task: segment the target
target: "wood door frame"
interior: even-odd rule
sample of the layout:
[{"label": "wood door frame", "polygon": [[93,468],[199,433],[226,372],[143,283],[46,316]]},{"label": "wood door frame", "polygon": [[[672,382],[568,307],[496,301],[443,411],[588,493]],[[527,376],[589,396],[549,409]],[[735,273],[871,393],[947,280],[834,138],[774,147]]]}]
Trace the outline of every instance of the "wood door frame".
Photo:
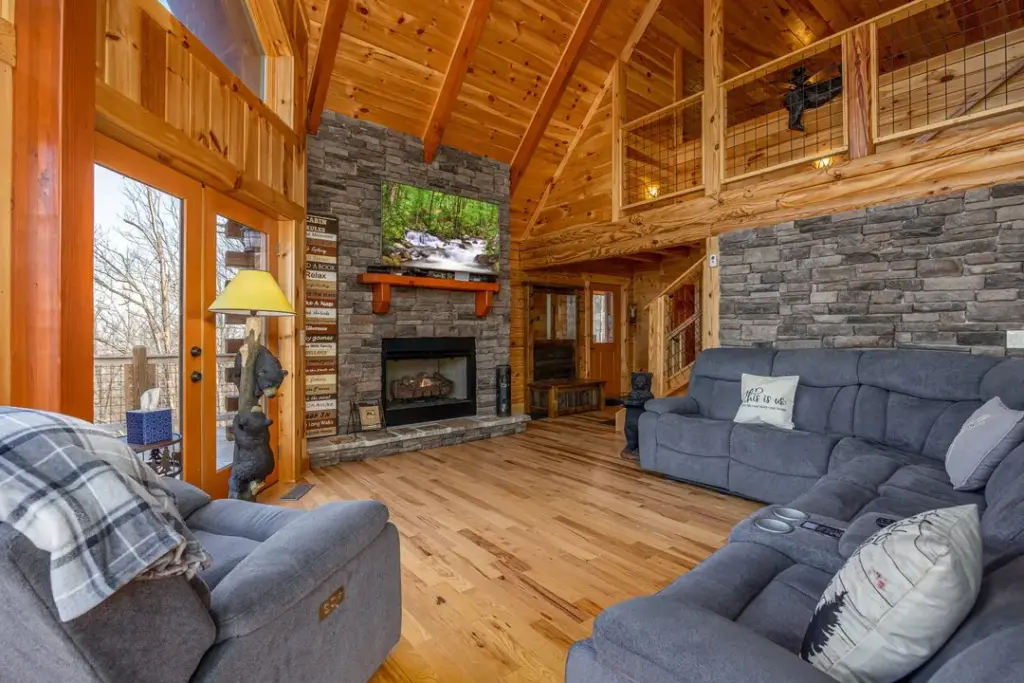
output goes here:
[{"label": "wood door frame", "polygon": [[203,294],[202,287],[204,192],[200,183],[104,135],[96,133],[94,137],[94,163],[178,198],[183,202],[182,211],[181,356],[182,356],[180,386],[182,405],[181,409],[183,480],[197,486],[202,484],[201,459],[190,455],[203,452],[203,395],[199,387],[188,381],[191,371],[202,371],[202,361],[185,352],[189,341],[202,345]]},{"label": "wood door frame", "polygon": [[[625,353],[626,347],[625,342],[628,332],[628,323],[626,316],[628,309],[625,292],[627,287],[618,283],[599,282],[588,278],[586,282],[587,326],[587,359],[589,375],[593,375],[593,368],[590,361],[593,343],[593,296],[595,292],[610,292],[613,296],[612,314],[617,318],[613,323],[613,344],[616,348],[617,365],[619,372],[619,385],[617,395],[622,393],[623,387],[627,386],[626,377],[628,370],[628,360]],[[612,395],[607,390],[605,395]],[[600,379],[596,377],[588,377],[592,379]]]},{"label": "wood door frame", "polygon": [[[277,249],[279,222],[234,199],[209,188],[205,188],[203,217],[204,243],[201,273],[203,284],[202,322],[204,351],[202,359],[204,406],[217,407],[217,360],[216,315],[208,310],[217,295],[217,272],[216,268],[217,240],[216,219],[219,214],[267,235],[266,265],[269,272],[277,279],[279,268]],[[229,466],[220,470],[216,469],[216,420],[206,420],[207,430],[204,434],[204,452],[210,454],[203,460],[202,473],[203,489],[213,497],[226,497],[231,470]],[[283,408],[273,398],[267,415],[275,421],[270,428],[272,450],[279,455],[279,413]],[[267,319],[266,345],[275,356],[279,356],[278,319],[271,317]],[[266,480],[268,485],[277,481],[280,462],[279,456],[274,471]]]}]

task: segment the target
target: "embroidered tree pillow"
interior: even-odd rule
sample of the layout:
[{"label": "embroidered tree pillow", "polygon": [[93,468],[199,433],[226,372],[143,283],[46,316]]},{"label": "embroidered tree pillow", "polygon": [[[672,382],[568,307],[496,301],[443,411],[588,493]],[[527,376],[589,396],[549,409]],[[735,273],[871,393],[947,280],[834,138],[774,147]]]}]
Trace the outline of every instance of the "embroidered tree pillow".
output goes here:
[{"label": "embroidered tree pillow", "polygon": [[945,467],[955,490],[972,491],[984,488],[995,469],[1010,452],[1024,441],[1024,412],[1012,410],[1004,405],[999,397],[994,397],[975,411],[965,423],[948,448],[945,459]]},{"label": "embroidered tree pillow", "polygon": [[741,405],[734,419],[738,423],[757,423],[770,425],[786,429],[793,429],[794,425],[792,419],[795,397],[800,376],[790,376],[768,377],[743,373],[741,377]]},{"label": "embroidered tree pillow", "polygon": [[982,573],[982,546],[978,508],[972,505],[930,511],[907,518],[878,531],[856,550],[824,591],[804,638],[800,657],[836,680],[853,683],[892,683],[902,679],[932,657],[953,633],[973,607],[980,588]]}]

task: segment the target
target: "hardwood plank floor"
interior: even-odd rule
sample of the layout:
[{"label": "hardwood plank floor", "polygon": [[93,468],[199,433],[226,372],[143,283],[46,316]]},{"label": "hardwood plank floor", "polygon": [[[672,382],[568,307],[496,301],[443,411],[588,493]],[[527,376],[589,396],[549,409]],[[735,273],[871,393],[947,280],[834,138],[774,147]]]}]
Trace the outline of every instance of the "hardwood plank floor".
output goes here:
[{"label": "hardwood plank floor", "polygon": [[[721,547],[733,526],[759,505],[645,473],[619,457],[624,440],[606,423],[607,414],[596,413],[531,423],[524,434],[346,464],[307,473],[305,480],[316,486],[293,507],[310,508],[328,501],[373,498],[387,504],[402,537],[403,638],[372,682],[379,683],[437,682],[442,683],[534,683],[562,681],[566,652],[573,641],[589,636],[594,618],[605,606],[659,589]],[[274,503],[284,488],[274,486],[262,499]]]}]

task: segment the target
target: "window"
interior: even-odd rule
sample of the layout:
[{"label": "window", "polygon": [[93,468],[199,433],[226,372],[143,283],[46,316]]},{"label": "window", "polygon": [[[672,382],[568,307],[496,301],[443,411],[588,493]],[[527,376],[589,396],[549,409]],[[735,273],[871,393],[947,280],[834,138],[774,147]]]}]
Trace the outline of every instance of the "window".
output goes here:
[{"label": "window", "polygon": [[265,98],[265,68],[266,54],[244,0],[224,0],[215,2],[210,0],[159,0],[183,24],[249,88],[259,97]]},{"label": "window", "polygon": [[593,333],[593,344],[609,344],[614,342],[613,323],[614,325],[613,296],[612,292],[594,292],[592,296],[593,311],[592,315]]}]

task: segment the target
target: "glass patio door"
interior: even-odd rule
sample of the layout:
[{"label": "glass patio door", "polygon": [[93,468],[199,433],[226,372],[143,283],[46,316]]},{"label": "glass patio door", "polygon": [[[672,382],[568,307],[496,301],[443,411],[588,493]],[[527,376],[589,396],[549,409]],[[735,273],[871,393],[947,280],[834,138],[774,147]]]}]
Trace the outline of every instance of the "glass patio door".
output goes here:
[{"label": "glass patio door", "polygon": [[[217,192],[205,189],[205,200],[203,284],[203,330],[204,444],[202,463],[202,488],[215,497],[227,497],[234,447],[232,426],[238,403],[238,379],[235,374],[235,356],[244,341],[245,316],[210,314],[207,309],[237,273],[246,269],[266,270],[277,276],[276,239],[276,222],[249,208]],[[276,401],[269,401],[264,397],[262,403],[267,416],[274,421],[270,428],[272,451],[279,456]],[[276,343],[277,324],[274,318],[264,320],[262,341],[275,355],[279,355]],[[268,480],[268,485],[277,479],[276,470]]]},{"label": "glass patio door", "polygon": [[171,409],[171,439],[155,443],[133,444],[135,451],[159,472],[199,485],[203,434],[201,405],[203,399],[199,384],[191,381],[192,373],[200,371],[200,360],[189,351],[202,346],[202,282],[197,276],[202,256],[202,186],[166,167],[103,136],[95,136],[95,205],[93,247],[94,355],[95,359],[93,421],[128,441],[126,412],[140,407],[141,393],[159,387],[161,394],[157,408]]}]

